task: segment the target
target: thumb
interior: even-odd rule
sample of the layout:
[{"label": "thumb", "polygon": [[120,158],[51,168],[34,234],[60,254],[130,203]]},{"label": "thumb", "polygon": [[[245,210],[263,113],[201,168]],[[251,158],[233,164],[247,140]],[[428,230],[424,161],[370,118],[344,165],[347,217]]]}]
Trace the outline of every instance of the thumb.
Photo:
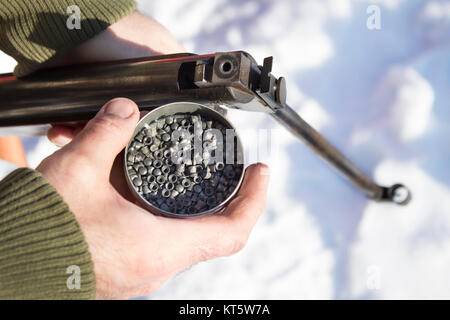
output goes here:
[{"label": "thumb", "polygon": [[139,118],[139,110],[136,104],[132,100],[124,98],[116,98],[106,103],[92,120],[91,119],[83,129],[66,147],[79,156],[86,158],[101,170],[105,170],[109,174],[115,158],[120,151],[124,148],[131,138]]}]

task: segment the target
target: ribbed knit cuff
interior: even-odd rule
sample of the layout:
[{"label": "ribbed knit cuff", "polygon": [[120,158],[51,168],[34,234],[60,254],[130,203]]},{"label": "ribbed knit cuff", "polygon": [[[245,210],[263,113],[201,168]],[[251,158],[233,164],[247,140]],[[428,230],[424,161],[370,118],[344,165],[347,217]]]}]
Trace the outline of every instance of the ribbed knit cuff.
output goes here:
[{"label": "ribbed knit cuff", "polygon": [[75,218],[62,198],[40,173],[26,168],[22,168],[14,171],[0,182],[0,299],[95,299],[95,277],[90,254],[80,227]]},{"label": "ribbed knit cuff", "polygon": [[[109,26],[135,10],[136,5],[135,0],[11,0],[0,0],[0,50],[15,58],[18,64],[13,72],[20,78],[36,70],[45,62],[52,58],[58,57],[104,30]],[[74,12],[67,13],[68,7],[75,5],[80,8],[80,29],[68,29],[67,21],[73,21],[69,18]]]}]

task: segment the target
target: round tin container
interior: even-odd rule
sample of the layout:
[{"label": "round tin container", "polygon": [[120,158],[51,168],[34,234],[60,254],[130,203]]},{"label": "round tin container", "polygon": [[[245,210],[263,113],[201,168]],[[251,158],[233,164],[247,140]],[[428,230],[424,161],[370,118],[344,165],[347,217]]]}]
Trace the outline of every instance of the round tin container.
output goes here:
[{"label": "round tin container", "polygon": [[[163,117],[178,115],[198,115],[209,120],[215,121],[221,124],[227,129],[235,130],[231,123],[220,113],[206,106],[200,104],[188,102],[177,102],[161,106],[147,113],[138,123],[133,134],[132,138],[125,148],[124,165],[125,177],[130,190],[133,195],[143,207],[152,213],[169,217],[184,218],[189,218],[207,215],[216,214],[222,211],[230,200],[235,196],[242,182],[244,174],[244,164],[242,143],[238,135],[234,133],[235,150],[238,154],[233,155],[236,163],[236,159],[240,159],[240,163],[236,164],[241,166],[240,176],[232,180],[239,181],[234,189],[224,200],[214,207],[197,213],[182,214],[166,211],[154,205],[138,192],[134,186],[127,168],[127,159],[128,151],[134,139],[141,131],[145,126],[154,122]],[[225,136],[223,140],[225,144]]]}]

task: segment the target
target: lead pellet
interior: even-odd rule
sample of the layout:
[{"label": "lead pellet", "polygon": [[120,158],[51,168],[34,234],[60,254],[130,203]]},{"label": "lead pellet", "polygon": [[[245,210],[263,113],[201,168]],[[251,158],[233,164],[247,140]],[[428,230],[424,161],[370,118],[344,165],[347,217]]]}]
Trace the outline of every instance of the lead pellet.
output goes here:
[{"label": "lead pellet", "polygon": [[158,190],[159,188],[158,184],[154,181],[149,184],[149,189],[154,192]]},{"label": "lead pellet", "polygon": [[225,177],[223,176],[219,178],[219,183],[220,183],[226,186],[229,184],[229,180]]},{"label": "lead pellet", "polygon": [[191,199],[190,199],[186,197],[186,198],[183,199],[183,206],[186,207],[190,206],[192,202]]},{"label": "lead pellet", "polygon": [[226,187],[222,184],[218,184],[216,189],[218,192],[222,192],[226,191]]},{"label": "lead pellet", "polygon": [[194,183],[198,184],[202,182],[202,178],[199,176],[197,175],[192,178]]},{"label": "lead pellet", "polygon": [[178,178],[175,174],[170,174],[168,177],[169,182],[173,183],[177,182]]},{"label": "lead pellet", "polygon": [[161,145],[161,140],[159,138],[155,137],[153,137],[153,144],[158,146]]},{"label": "lead pellet", "polygon": [[199,210],[199,211],[204,208],[206,204],[205,203],[204,201],[200,200],[199,199],[195,205],[195,209]]},{"label": "lead pellet", "polygon": [[135,159],[136,162],[140,162],[143,161],[144,157],[145,158],[144,154],[143,154],[139,152],[139,153],[136,154]]},{"label": "lead pellet", "polygon": [[173,163],[171,159],[172,158],[165,158],[163,161],[164,164],[168,166],[171,166]]},{"label": "lead pellet", "polygon": [[182,180],[181,183],[184,188],[188,188],[191,184],[189,180],[185,178],[185,179]]},{"label": "lead pellet", "polygon": [[150,151],[148,147],[149,146],[144,146],[141,150],[141,151],[144,155],[148,157],[150,153]]},{"label": "lead pellet", "polygon": [[227,170],[229,171],[225,171],[225,177],[228,179],[233,179],[235,176],[235,172],[232,170]]},{"label": "lead pellet", "polygon": [[173,154],[171,158],[174,164],[178,165],[183,163],[183,156],[180,156],[177,154],[174,155]]},{"label": "lead pellet", "polygon": [[138,150],[139,150],[144,146],[141,142],[135,141],[134,144],[135,149]]},{"label": "lead pellet", "polygon": [[146,167],[141,166],[139,169],[139,171],[138,171],[140,175],[146,175],[148,171]]},{"label": "lead pellet", "polygon": [[150,193],[150,190],[148,186],[146,185],[145,184],[142,188],[142,191],[144,195],[146,195]]},{"label": "lead pellet", "polygon": [[194,154],[194,159],[193,164],[195,164],[195,165],[203,163],[203,159],[201,155],[197,154],[195,156]]},{"label": "lead pellet", "polygon": [[207,196],[212,196],[215,192],[214,188],[210,187],[205,188],[205,191],[204,191]]},{"label": "lead pellet", "polygon": [[180,210],[183,208],[183,205],[182,201],[177,201],[176,200],[175,209],[179,211]]},{"label": "lead pellet", "polygon": [[180,121],[180,125],[183,127],[188,127],[189,125],[189,123],[187,119],[183,119]]},{"label": "lead pellet", "polygon": [[135,156],[129,153],[127,157],[127,161],[131,163],[133,163],[135,160]]},{"label": "lead pellet", "polygon": [[194,192],[198,193],[202,192],[202,187],[199,185],[194,185],[193,189],[194,191]]},{"label": "lead pellet", "polygon": [[185,164],[177,164],[176,167],[176,172],[180,173],[184,173],[185,169]]},{"label": "lead pellet", "polygon": [[223,170],[225,165],[224,164],[223,162],[218,162],[215,164],[215,168],[217,171],[221,171]]},{"label": "lead pellet", "polygon": [[180,194],[181,194],[185,191],[184,187],[180,184],[178,184],[175,186],[175,190]]},{"label": "lead pellet", "polygon": [[135,178],[131,181],[133,181],[133,185],[136,187],[138,187],[142,185],[142,179],[138,177]]},{"label": "lead pellet", "polygon": [[165,189],[169,190],[173,190],[174,188],[174,184],[170,182],[167,182],[165,185]]},{"label": "lead pellet", "polygon": [[173,123],[174,120],[172,116],[169,116],[165,118],[165,123],[169,125]]},{"label": "lead pellet", "polygon": [[150,146],[150,151],[153,152],[157,151],[159,147],[157,146],[159,145],[153,144]]},{"label": "lead pellet", "polygon": [[159,120],[157,120],[156,123],[156,125],[158,129],[162,129],[164,127],[165,123],[165,121]]},{"label": "lead pellet", "polygon": [[134,138],[140,142],[142,142],[144,138],[145,137],[141,134],[139,134],[135,136],[136,137]]},{"label": "lead pellet", "polygon": [[196,174],[197,172],[197,167],[193,165],[191,167],[190,165],[187,169],[188,174],[191,175]]},{"label": "lead pellet", "polygon": [[209,179],[211,186],[216,187],[219,182],[219,180],[217,176],[212,177],[210,180]]},{"label": "lead pellet", "polygon": [[161,194],[162,194],[163,197],[168,198],[170,195],[171,193],[172,192],[166,189],[163,189]]},{"label": "lead pellet", "polygon": [[211,173],[210,171],[206,171],[206,169],[203,173],[202,177],[207,180],[211,178]]},{"label": "lead pellet", "polygon": [[144,165],[147,166],[147,167],[152,165],[152,159],[148,157],[144,159]]},{"label": "lead pellet", "polygon": [[158,175],[156,178],[157,183],[160,184],[164,184],[166,181],[166,177],[163,175]]},{"label": "lead pellet", "polygon": [[198,212],[198,211],[194,206],[193,208],[192,206],[188,208],[188,214],[194,214]]},{"label": "lead pellet", "polygon": [[149,145],[151,145],[153,140],[151,136],[147,136],[143,139],[142,143],[148,146]]},{"label": "lead pellet", "polygon": [[153,161],[153,165],[154,167],[159,169],[160,168],[163,166],[163,162],[160,160],[158,159]]},{"label": "lead pellet", "polygon": [[166,142],[170,141],[171,138],[169,134],[168,133],[164,133],[162,136],[162,140]]},{"label": "lead pellet", "polygon": [[164,174],[168,174],[170,172],[170,168],[166,165],[163,165],[161,168],[161,172]]},{"label": "lead pellet", "polygon": [[207,200],[207,205],[211,207],[211,206],[215,206],[215,205],[217,201],[218,200],[214,197],[208,197]]},{"label": "lead pellet", "polygon": [[176,201],[172,198],[170,198],[166,200],[166,204],[170,207],[174,207],[176,203]]}]

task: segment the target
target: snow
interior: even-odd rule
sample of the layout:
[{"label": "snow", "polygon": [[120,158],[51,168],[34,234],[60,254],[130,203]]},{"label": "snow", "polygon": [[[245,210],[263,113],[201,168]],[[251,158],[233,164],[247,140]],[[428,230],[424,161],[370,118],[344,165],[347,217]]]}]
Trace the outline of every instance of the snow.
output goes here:
[{"label": "snow", "polygon": [[[229,115],[244,140],[248,161],[268,161],[271,167],[271,180],[267,208],[251,235],[247,247],[237,255],[198,264],[174,277],[149,299],[285,298],[290,299],[309,298],[333,299],[450,298],[450,108],[450,5],[449,1],[395,0],[303,0],[255,1],[168,0],[164,1],[138,1],[140,10],[154,17],[167,27],[189,51],[199,53],[243,49],[260,61],[268,55],[274,55],[274,75],[287,77],[289,104],[365,171],[372,174],[375,180],[386,185],[403,181],[413,192],[413,201],[406,207],[370,202],[318,158],[265,115],[230,111]],[[43,137],[24,138],[32,166],[56,149]],[[380,6],[381,30],[369,30],[366,26],[369,5]],[[0,70],[6,72],[12,69],[13,61],[0,55]],[[272,138],[267,154],[267,136]]]}]

